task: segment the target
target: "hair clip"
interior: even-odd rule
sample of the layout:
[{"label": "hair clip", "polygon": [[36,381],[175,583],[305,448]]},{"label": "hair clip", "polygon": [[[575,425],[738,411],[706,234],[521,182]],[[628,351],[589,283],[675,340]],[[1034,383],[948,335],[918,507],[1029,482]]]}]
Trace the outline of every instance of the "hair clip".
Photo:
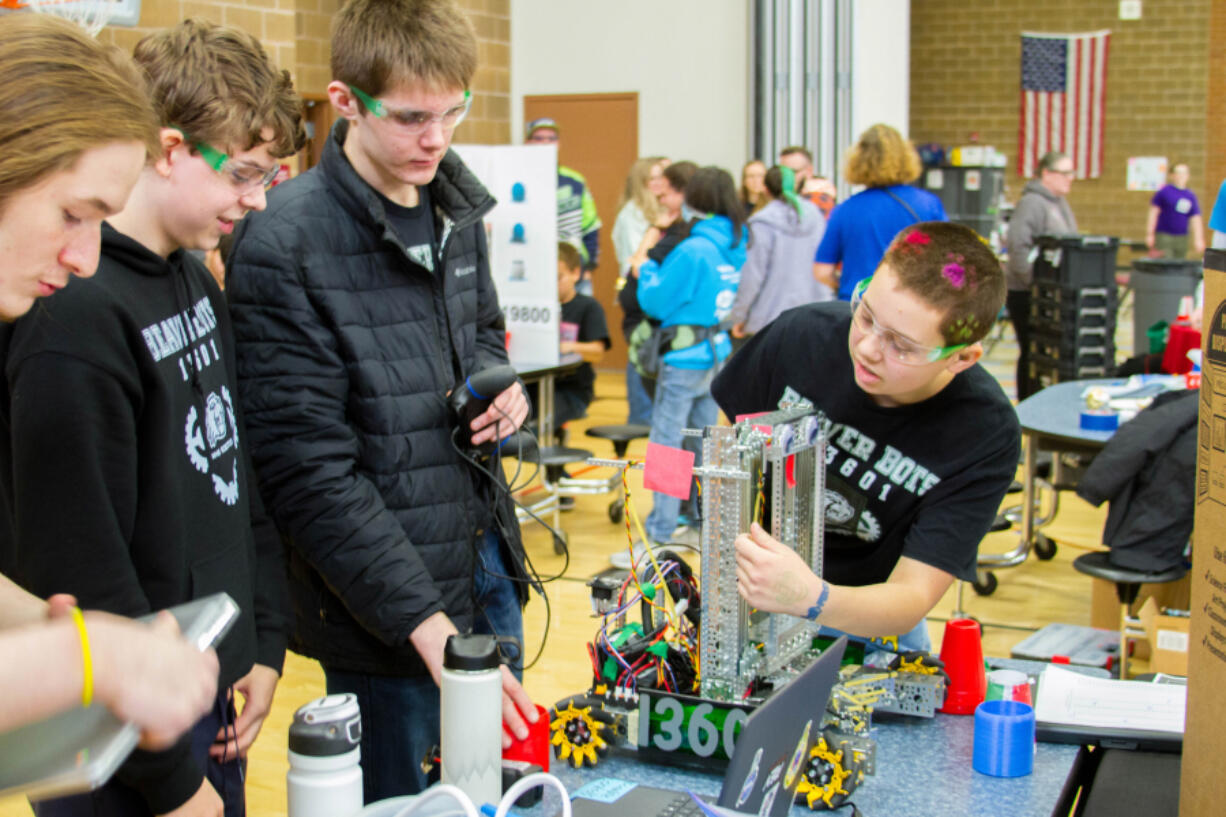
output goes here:
[{"label": "hair clip", "polygon": [[925,233],[918,230],[913,230],[904,237],[904,242],[911,245],[926,245],[931,243],[931,237]]}]

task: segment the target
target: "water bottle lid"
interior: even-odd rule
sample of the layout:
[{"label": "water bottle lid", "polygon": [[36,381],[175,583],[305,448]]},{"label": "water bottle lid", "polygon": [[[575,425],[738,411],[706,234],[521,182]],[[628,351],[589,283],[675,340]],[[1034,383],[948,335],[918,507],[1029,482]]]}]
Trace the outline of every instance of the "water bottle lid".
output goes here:
[{"label": "water bottle lid", "polygon": [[493,635],[460,634],[450,636],[446,642],[444,658],[444,668],[451,670],[476,672],[499,668],[500,661],[496,639]]},{"label": "water bottle lid", "polygon": [[296,712],[289,730],[288,744],[290,751],[300,755],[318,757],[346,754],[359,746],[361,738],[361,720],[359,707],[355,695],[347,693],[338,695],[330,695],[314,700],[303,706]]}]

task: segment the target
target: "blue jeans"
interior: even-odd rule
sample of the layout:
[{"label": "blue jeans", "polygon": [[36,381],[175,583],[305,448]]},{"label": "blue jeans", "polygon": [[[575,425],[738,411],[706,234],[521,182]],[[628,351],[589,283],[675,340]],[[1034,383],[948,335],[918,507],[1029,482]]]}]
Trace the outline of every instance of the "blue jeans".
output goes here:
[{"label": "blue jeans", "polygon": [[628,413],[627,424],[651,425],[652,412],[652,398],[647,392],[641,377],[633,363],[628,363],[626,369],[626,389],[629,412]]},{"label": "blue jeans", "polygon": [[[233,757],[222,763],[211,758],[207,753],[222,728],[231,726],[236,718],[233,702],[226,700],[226,691],[222,689],[211,711],[196,724],[188,734],[193,758],[204,770],[206,778],[223,802],[225,817],[245,817],[244,775],[246,762]],[[95,791],[31,804],[34,814],[39,817],[152,817],[153,813],[140,793],[117,778],[113,778]]]},{"label": "blue jeans", "polygon": [[[662,365],[655,392],[650,437],[651,442],[678,448],[695,446],[699,440],[683,437],[682,432],[684,428],[700,428],[717,423],[719,408],[710,393],[710,385],[718,366],[710,369],[696,370],[677,368],[666,363]],[[668,543],[676,527],[682,500],[656,491],[652,510],[645,523],[645,532],[652,542]],[[695,465],[701,464],[701,450],[696,452]],[[682,446],[683,438],[688,445]]]},{"label": "blue jeans", "polygon": [[[352,693],[357,696],[362,718],[361,759],[365,803],[370,803],[391,797],[420,793],[430,783],[421,769],[421,761],[440,740],[440,691],[429,675],[410,677],[372,675],[329,668],[324,666],[328,694]],[[500,541],[492,531],[487,531],[478,544],[479,565],[474,576],[474,594],[479,610],[472,630],[477,633],[511,636],[522,642],[522,613],[514,582],[498,577],[511,575]],[[517,677],[522,677],[522,646],[516,655],[507,657]]]},{"label": "blue jeans", "polygon": [[[898,652],[916,651],[931,652],[932,645],[929,637],[926,617],[924,618],[910,631],[904,634],[900,634],[898,638]],[[821,636],[835,638],[846,633],[827,626],[823,626],[820,632]],[[861,641],[866,639],[856,636],[849,637]]]}]

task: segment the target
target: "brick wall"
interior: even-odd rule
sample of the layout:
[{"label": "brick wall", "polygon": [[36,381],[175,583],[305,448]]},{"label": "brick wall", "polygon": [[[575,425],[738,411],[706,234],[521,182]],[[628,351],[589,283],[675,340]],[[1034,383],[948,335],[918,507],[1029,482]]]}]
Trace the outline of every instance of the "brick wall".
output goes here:
[{"label": "brick wall", "polygon": [[303,0],[142,0],[139,26],[132,28],[108,27],[100,34],[100,38],[115,43],[129,52],[140,38],[157,29],[175,24],[188,17],[197,16],[245,30],[259,38],[276,65],[294,70],[297,62],[295,31],[296,5]]},{"label": "brick wall", "polygon": [[[1218,183],[1226,174],[1226,102],[1222,98],[1226,60],[1226,9],[1211,0],[1145,0],[1142,21],[1119,21],[1117,0],[912,0],[910,136],[918,142],[965,144],[974,131],[982,144],[991,144],[1009,156],[1008,199],[1017,200],[1025,181],[1017,175],[1021,31],[1072,32],[1111,29],[1105,114],[1103,173],[1099,179],[1075,182],[1069,199],[1083,231],[1142,239],[1150,193],[1125,190],[1127,157],[1161,155],[1190,163],[1193,188],[1206,210],[1211,207]],[[1218,27],[1214,87],[1210,85],[1210,17]]]},{"label": "brick wall", "polygon": [[[189,16],[202,16],[210,20],[242,28],[259,37],[277,65],[292,70],[297,90],[306,95],[323,96],[331,77],[329,68],[331,20],[343,0],[143,0],[138,28],[106,28],[100,36],[130,51],[137,41],[152,30],[174,24]],[[510,0],[460,0],[460,5],[473,21],[479,41],[479,68],[473,84],[474,108],[456,134],[457,141],[494,144],[510,142]]]},{"label": "brick wall", "polygon": [[1207,168],[1204,187],[1206,196],[1202,198],[1202,208],[1206,210],[1206,221],[1220,182],[1226,178],[1226,3],[1213,2],[1208,29],[1209,33],[1207,108],[1205,117]]}]

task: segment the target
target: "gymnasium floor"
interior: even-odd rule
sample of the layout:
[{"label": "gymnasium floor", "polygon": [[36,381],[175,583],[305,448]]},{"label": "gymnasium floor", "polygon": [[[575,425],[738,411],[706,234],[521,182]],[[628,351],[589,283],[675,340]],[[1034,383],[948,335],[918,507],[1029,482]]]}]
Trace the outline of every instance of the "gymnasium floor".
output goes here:
[{"label": "gymnasium floor", "polygon": [[[980,598],[968,586],[964,596],[964,610],[984,623],[984,648],[987,655],[1008,655],[1010,648],[1036,629],[1054,621],[1089,625],[1090,603],[1089,579],[1071,569],[1071,560],[1081,552],[1098,547],[1106,508],[1095,509],[1069,493],[1062,497],[1060,514],[1047,531],[1060,547],[1053,561],[1027,560],[1022,566],[998,572],[999,587],[991,597]],[[546,706],[588,687],[591,672],[584,645],[595,629],[585,581],[608,564],[609,554],[626,546],[625,526],[612,524],[605,513],[609,497],[578,497],[575,510],[563,514],[562,523],[570,538],[570,563],[562,577],[546,586],[553,613],[541,658],[525,674],[525,686],[536,702]],[[259,817],[285,816],[286,730],[296,707],[323,694],[323,676],[317,664],[290,653],[271,713],[251,753],[247,782],[248,812]],[[571,444],[589,448],[599,456],[613,456],[609,444],[584,437],[583,430],[592,425],[625,422],[624,382],[621,373],[601,371],[596,384],[597,398],[589,410],[589,417],[571,424]],[[1016,347],[1010,330],[1004,329],[984,363],[1012,397]],[[560,572],[564,559],[554,554],[549,535],[534,524],[525,527],[525,545],[542,577]],[[545,633],[544,605],[535,597],[525,611],[526,648],[529,656],[535,655]],[[929,631],[938,650],[945,620],[955,608],[955,589],[951,589],[929,616]],[[981,547],[981,552],[1006,552],[1016,544],[1017,533],[990,534]],[[20,798],[0,799],[0,817],[32,814],[27,803]],[[631,472],[630,487],[641,515],[650,510],[650,495],[640,491],[641,472]],[[1131,347],[1131,337],[1118,337],[1122,359]],[[643,455],[643,440],[632,445],[630,455]],[[1131,326],[1131,317],[1120,314],[1120,326]],[[1016,497],[1009,497],[1005,504],[1016,504]]]}]

